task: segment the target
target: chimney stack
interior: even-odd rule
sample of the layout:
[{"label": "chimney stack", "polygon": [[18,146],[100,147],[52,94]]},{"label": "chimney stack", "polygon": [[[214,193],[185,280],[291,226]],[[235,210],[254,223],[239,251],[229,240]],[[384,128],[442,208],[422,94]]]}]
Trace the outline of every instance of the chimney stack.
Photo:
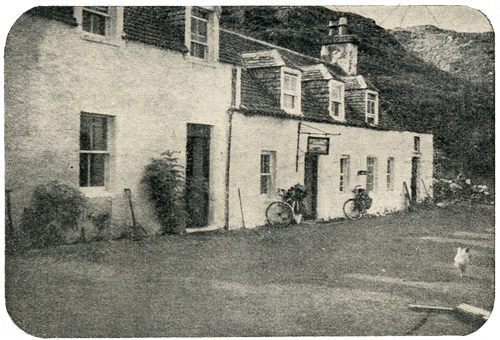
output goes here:
[{"label": "chimney stack", "polygon": [[342,68],[347,75],[357,75],[357,69],[358,42],[356,38],[348,33],[347,17],[340,17],[338,22],[330,21],[328,26],[329,30],[328,36],[322,45],[321,52],[321,59],[333,64],[335,64]]}]

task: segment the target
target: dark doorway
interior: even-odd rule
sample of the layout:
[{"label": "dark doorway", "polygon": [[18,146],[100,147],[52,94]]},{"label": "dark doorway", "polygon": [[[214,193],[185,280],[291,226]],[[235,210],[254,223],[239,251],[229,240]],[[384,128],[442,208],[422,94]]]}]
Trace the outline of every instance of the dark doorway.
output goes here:
[{"label": "dark doorway", "polygon": [[318,183],[317,179],[318,171],[318,155],[311,154],[307,153],[305,159],[304,185],[307,191],[307,195],[304,201],[304,218],[311,219],[316,219],[317,215],[317,195]]},{"label": "dark doorway", "polygon": [[187,129],[186,162],[186,194],[187,212],[189,216],[189,226],[194,227],[202,227],[208,225],[209,199],[210,151],[210,125],[188,124]]},{"label": "dark doorway", "polygon": [[417,202],[418,196],[418,187],[419,169],[419,165],[420,159],[417,157],[413,157],[412,160],[412,164],[411,185],[411,198],[413,203]]}]

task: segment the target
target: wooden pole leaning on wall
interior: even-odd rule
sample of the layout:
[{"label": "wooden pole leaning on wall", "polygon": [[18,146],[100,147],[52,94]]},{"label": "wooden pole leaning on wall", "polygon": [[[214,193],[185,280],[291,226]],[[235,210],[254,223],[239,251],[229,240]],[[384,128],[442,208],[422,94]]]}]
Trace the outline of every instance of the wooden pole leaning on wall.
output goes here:
[{"label": "wooden pole leaning on wall", "polygon": [[405,197],[408,202],[408,208],[411,209],[412,209],[412,199],[409,192],[408,187],[406,182],[403,182],[405,194]]},{"label": "wooden pole leaning on wall", "polygon": [[225,179],[225,207],[224,218],[225,216],[224,229],[229,231],[229,202],[230,180],[230,169],[231,151],[232,129],[233,111],[231,108],[228,112],[228,126],[227,139],[228,137],[227,146],[227,156],[226,160]]},{"label": "wooden pole leaning on wall", "polygon": [[296,172],[298,172],[299,156],[300,144],[300,140],[301,128],[302,122],[299,122],[298,124],[297,135],[297,139],[296,156]]},{"label": "wooden pole leaning on wall", "polygon": [[421,181],[425,191],[428,198],[431,198],[431,196],[430,196],[424,181],[422,178]]},{"label": "wooden pole leaning on wall", "polygon": [[238,188],[238,192],[240,207],[241,216],[242,224],[242,228],[245,228],[245,222],[244,217],[243,206],[242,201],[240,188]]}]

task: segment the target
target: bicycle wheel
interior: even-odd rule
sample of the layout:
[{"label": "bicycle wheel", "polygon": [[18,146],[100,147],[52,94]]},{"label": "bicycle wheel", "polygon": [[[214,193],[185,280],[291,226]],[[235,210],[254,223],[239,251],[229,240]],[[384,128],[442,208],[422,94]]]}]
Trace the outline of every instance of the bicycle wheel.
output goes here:
[{"label": "bicycle wheel", "polygon": [[343,210],[346,217],[351,220],[357,220],[361,218],[363,213],[359,208],[356,203],[355,199],[351,198],[344,203]]},{"label": "bicycle wheel", "polygon": [[272,202],[268,207],[266,211],[266,216],[268,223],[272,226],[282,227],[286,227],[292,223],[293,217],[293,212],[291,208],[286,203],[282,202]]}]

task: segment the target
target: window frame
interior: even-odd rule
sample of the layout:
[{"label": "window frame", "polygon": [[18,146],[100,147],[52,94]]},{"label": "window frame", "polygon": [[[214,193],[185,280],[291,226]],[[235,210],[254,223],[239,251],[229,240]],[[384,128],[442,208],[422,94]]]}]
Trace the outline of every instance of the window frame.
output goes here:
[{"label": "window frame", "polygon": [[[276,176],[276,151],[262,150],[260,154],[259,180],[260,187],[259,191],[261,196],[272,197],[276,190],[276,182],[275,184]],[[269,172],[263,172],[263,156],[269,156]],[[263,176],[268,177],[269,181],[267,185],[267,192],[262,191],[263,186],[262,185],[262,180]]]},{"label": "window frame", "polygon": [[[82,30],[88,33],[95,34],[103,36],[105,36],[109,35],[109,29],[111,18],[110,11],[110,7],[108,6],[82,6]],[[92,23],[91,26],[91,31],[88,31],[84,29],[85,12],[86,13],[90,13],[92,19],[95,16],[102,17],[104,21],[104,34],[96,33],[92,29]],[[106,8],[106,12],[104,12],[94,9],[96,7],[104,7]],[[92,22],[93,24],[93,19]]]},{"label": "window frame", "polygon": [[[378,162],[377,157],[371,156],[367,156],[366,161],[366,169],[367,173],[366,178],[366,183],[365,188],[367,192],[377,192],[378,180],[377,174],[378,170]],[[373,159],[373,163],[372,165],[368,164],[370,159]],[[369,178],[371,177],[372,178],[371,182],[371,186],[369,185],[370,183]],[[372,169],[372,171],[369,170]]]},{"label": "window frame", "polygon": [[[368,90],[366,91],[365,92],[365,122],[372,125],[378,125],[379,118],[378,117],[378,111],[379,102],[378,93],[375,91]],[[372,99],[371,100],[370,96],[374,96],[376,98]],[[371,111],[372,104],[373,106],[373,112],[369,112]],[[373,122],[370,122],[371,119],[373,119]]]},{"label": "window frame", "polygon": [[394,174],[395,168],[395,158],[393,157],[388,157],[387,160],[387,168],[386,187],[387,191],[394,191],[394,186],[395,172]]},{"label": "window frame", "polygon": [[[189,53],[191,57],[201,60],[208,60],[210,51],[209,46],[210,25],[211,21],[210,20],[211,12],[208,10],[201,7],[196,6],[191,8],[190,15],[190,20],[189,24],[190,30],[189,35],[190,39],[189,48]],[[206,24],[206,32],[205,41],[203,41],[193,38],[193,21],[198,22],[196,23],[203,22]],[[194,54],[194,50],[193,45],[198,46],[203,46],[204,50],[202,58]],[[207,18],[204,18],[195,14],[195,10],[203,12],[207,15]],[[200,36],[198,30],[195,34],[196,37]],[[199,23],[195,26],[199,29]]]},{"label": "window frame", "polygon": [[421,140],[420,136],[414,136],[413,141],[413,151],[416,153],[420,153],[421,151]]},{"label": "window frame", "polygon": [[[108,8],[108,13],[103,13],[88,7],[97,7],[95,6],[74,6],[74,15],[78,23],[78,30],[81,34],[81,38],[88,41],[102,43],[117,46],[124,46],[124,40],[122,39],[123,29],[123,19],[124,15],[123,6],[101,6]],[[105,17],[105,34],[103,35],[87,31],[83,29],[84,12],[91,13]]]},{"label": "window frame", "polygon": [[231,108],[239,108],[241,103],[241,67],[239,67],[233,66],[231,70]]},{"label": "window frame", "polygon": [[[337,120],[341,121],[345,120],[345,87],[343,83],[337,82],[330,80],[329,83],[329,90],[330,94],[329,103],[329,112],[331,117]],[[334,107],[334,103],[337,103],[339,108],[339,114],[335,116]],[[338,100],[335,100],[334,95],[336,89],[338,89],[339,96]]]},{"label": "window frame", "polygon": [[[343,155],[340,157],[339,164],[339,192],[342,193],[347,193],[349,192],[350,172],[350,156],[348,155]],[[343,161],[344,160],[345,160],[345,164],[344,166],[342,165]]]},{"label": "window frame", "polygon": [[[82,111],[80,114],[80,127],[79,134],[80,138],[79,153],[79,188],[85,193],[92,193],[105,191],[109,189],[111,181],[111,164],[114,152],[114,116],[103,114],[93,113]],[[100,118],[104,119],[106,128],[105,137],[105,143],[106,145],[104,149],[96,149],[91,147],[90,149],[82,149],[82,120],[84,115],[94,118]],[[96,185],[92,186],[90,178],[91,174],[90,172],[91,162],[88,160],[87,171],[87,185],[81,186],[81,155],[92,155],[104,155],[103,178],[103,185]],[[90,138],[92,144],[92,135]]]},{"label": "window frame", "polygon": [[[301,114],[301,71],[285,67],[281,67],[281,84],[280,82],[281,90],[281,97],[280,95],[281,108],[288,113],[295,114]],[[289,90],[285,88],[285,79],[288,75],[296,78],[296,87],[294,91]],[[292,108],[285,106],[285,96],[292,96],[294,99],[294,107]]]}]

